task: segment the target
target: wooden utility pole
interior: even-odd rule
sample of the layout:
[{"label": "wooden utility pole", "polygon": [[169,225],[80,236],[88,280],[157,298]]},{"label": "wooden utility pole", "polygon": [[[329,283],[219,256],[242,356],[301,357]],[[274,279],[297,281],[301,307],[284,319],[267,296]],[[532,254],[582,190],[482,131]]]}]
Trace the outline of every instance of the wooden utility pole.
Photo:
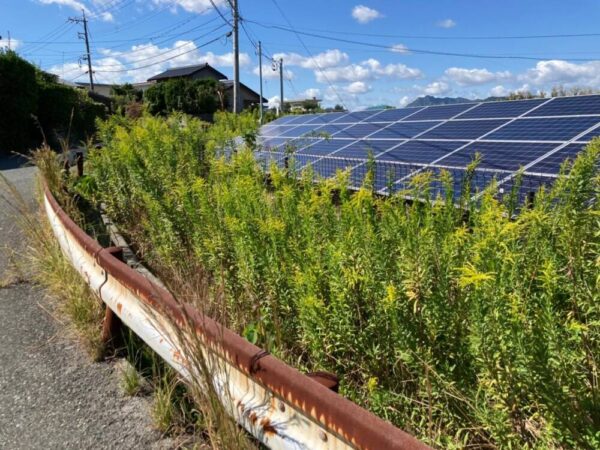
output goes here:
[{"label": "wooden utility pole", "polygon": [[239,68],[239,23],[238,0],[231,0],[233,20],[233,49],[234,57],[233,78],[234,76],[233,85],[233,112],[237,113],[241,110],[240,105],[241,100],[240,95]]},{"label": "wooden utility pole", "polygon": [[83,59],[87,60],[89,79],[89,86],[91,91],[94,91],[93,73],[92,68],[92,63],[89,42],[88,22],[85,14],[85,10],[82,10],[82,18],[69,18],[69,21],[75,23],[83,23],[84,32],[82,37],[82,33],[78,33],[79,38],[85,38],[86,54]]},{"label": "wooden utility pole", "polygon": [[259,79],[260,87],[259,92],[260,90],[259,109],[259,122],[262,126],[263,120],[263,85],[262,62],[262,46],[261,41],[258,41],[258,46],[259,68]]}]

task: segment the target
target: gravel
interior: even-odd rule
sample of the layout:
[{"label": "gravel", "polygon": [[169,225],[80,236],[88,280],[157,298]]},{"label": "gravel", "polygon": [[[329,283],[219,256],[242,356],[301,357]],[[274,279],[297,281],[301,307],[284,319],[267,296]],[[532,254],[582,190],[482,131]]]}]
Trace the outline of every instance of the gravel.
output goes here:
[{"label": "gravel", "polygon": [[[0,449],[55,449],[108,448],[121,449],[152,448],[159,449],[173,447],[173,442],[162,437],[152,426],[150,411],[150,397],[126,397],[119,385],[119,371],[113,363],[91,361],[77,341],[66,333],[61,317],[53,317],[52,307],[39,287],[26,280],[0,288]],[[13,250],[22,251],[24,243],[6,201],[0,195],[0,242]],[[0,172],[15,185],[27,201],[32,202],[35,168],[19,168],[0,160]],[[10,268],[10,261],[5,252],[0,251],[0,281]]]}]

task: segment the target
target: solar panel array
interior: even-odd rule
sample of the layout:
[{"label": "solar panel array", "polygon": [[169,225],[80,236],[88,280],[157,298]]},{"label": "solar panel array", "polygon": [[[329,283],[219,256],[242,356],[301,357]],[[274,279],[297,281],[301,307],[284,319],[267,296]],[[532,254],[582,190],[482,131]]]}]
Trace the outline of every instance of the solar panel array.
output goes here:
[{"label": "solar panel array", "polygon": [[[301,171],[310,166],[315,177],[331,177],[339,170],[349,170],[351,187],[357,188],[362,184],[369,169],[375,174],[373,183],[378,193],[387,194],[408,188],[417,173],[428,171],[438,174],[444,169],[453,175],[455,196],[461,191],[466,169],[478,152],[482,158],[475,171],[470,187],[474,196],[495,178],[501,191],[512,188],[517,170],[524,169],[520,194],[536,190],[541,184],[551,184],[558,175],[560,166],[566,158],[573,159],[589,141],[600,134],[600,95],[581,96],[480,103],[470,103],[424,107],[285,116],[262,127],[260,131],[258,158],[267,166],[273,162]],[[445,189],[440,182],[434,182],[431,187],[441,193]],[[369,154],[375,158],[373,164],[368,163]]]}]

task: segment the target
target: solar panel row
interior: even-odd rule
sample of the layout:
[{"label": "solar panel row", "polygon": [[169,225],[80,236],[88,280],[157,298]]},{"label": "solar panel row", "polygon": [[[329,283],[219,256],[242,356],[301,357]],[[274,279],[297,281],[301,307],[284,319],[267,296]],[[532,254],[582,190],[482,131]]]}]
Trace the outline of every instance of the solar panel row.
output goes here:
[{"label": "solar panel row", "polygon": [[[453,183],[454,196],[459,191],[467,166],[479,153],[481,160],[476,170],[477,177],[472,184],[473,193],[480,190],[495,177],[507,191],[514,186],[514,175],[519,168],[526,167],[528,172],[523,176],[524,186],[521,191],[554,181],[564,160],[575,156],[586,142],[600,135],[600,95],[482,103],[471,103],[439,106],[339,113],[286,116],[262,127],[259,139],[263,151],[257,152],[257,158],[266,165],[274,163],[292,170],[303,170],[310,167],[316,177],[331,177],[339,170],[350,170],[350,184],[358,188],[364,181],[369,166],[374,169],[373,184],[379,192],[388,193],[407,188],[416,174],[427,170],[437,174],[449,169],[455,178]],[[440,194],[444,192],[444,184],[434,180],[430,188]],[[369,157],[374,159],[373,164],[366,164]]]}]

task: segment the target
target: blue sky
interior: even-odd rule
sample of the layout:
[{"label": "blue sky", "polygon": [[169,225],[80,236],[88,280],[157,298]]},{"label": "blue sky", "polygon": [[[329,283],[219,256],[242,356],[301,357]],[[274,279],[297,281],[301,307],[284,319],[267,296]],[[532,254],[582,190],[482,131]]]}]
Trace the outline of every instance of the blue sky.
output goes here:
[{"label": "blue sky", "polygon": [[[246,29],[241,35],[241,81],[258,91],[258,59],[252,41],[261,40],[268,56],[283,57],[286,77],[284,97],[290,99],[317,96],[326,105],[342,103],[351,110],[381,104],[401,106],[421,95],[483,97],[520,89],[549,90],[556,85],[600,88],[600,1],[596,0],[432,0],[425,2],[418,0],[238,0]],[[7,46],[7,31],[11,32],[12,44],[24,57],[67,80],[86,81],[85,66],[78,63],[85,44],[76,36],[82,25],[67,23],[67,19],[86,10],[89,17],[96,82],[143,81],[169,67],[208,62],[230,77],[232,72],[231,40],[225,36],[230,28],[206,0],[0,0],[0,46]],[[278,101],[279,83],[270,61],[264,60],[264,95],[274,103]],[[494,39],[500,37],[558,35],[575,35],[574,37]],[[226,18],[230,17],[226,0],[214,0]]]}]

